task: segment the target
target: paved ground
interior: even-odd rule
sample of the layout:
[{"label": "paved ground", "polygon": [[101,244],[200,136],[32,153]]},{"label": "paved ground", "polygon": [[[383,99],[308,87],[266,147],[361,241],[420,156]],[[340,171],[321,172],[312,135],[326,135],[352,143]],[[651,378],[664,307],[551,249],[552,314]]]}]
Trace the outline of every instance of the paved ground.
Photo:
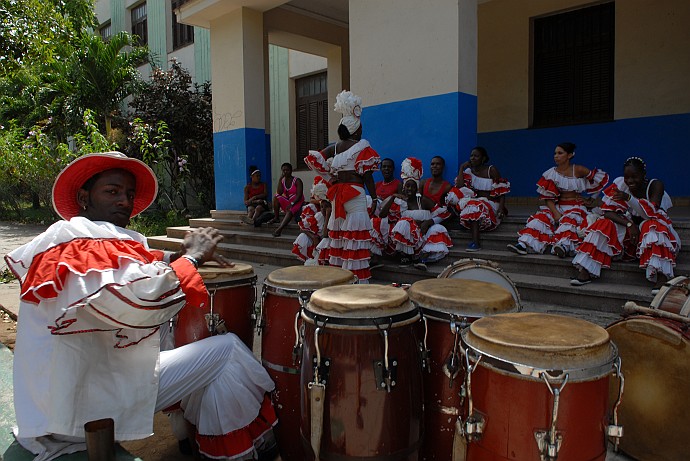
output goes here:
[{"label": "paved ground", "polygon": [[[172,461],[176,459],[190,459],[182,457],[178,457],[174,439],[167,433],[167,424],[164,417],[159,417],[155,423],[156,436],[150,438],[127,447],[131,452],[143,457],[147,461]],[[45,227],[17,225],[0,222],[0,255],[4,256],[8,252],[30,240],[44,230]],[[17,281],[7,283],[0,283],[0,309],[16,320],[18,312],[18,303],[19,287]],[[6,390],[11,388],[11,352],[0,343],[0,389]],[[14,417],[9,392],[0,392],[0,428],[7,428],[11,426],[10,422]],[[278,267],[264,264],[252,264],[254,271],[257,276],[257,285],[261,286],[265,278]],[[164,446],[153,456],[144,457],[139,450],[155,443]],[[0,432],[0,454],[5,453],[6,448],[12,440],[10,434]],[[609,450],[606,461],[619,461],[632,460],[623,454],[616,454]],[[606,316],[598,316],[590,313],[590,320],[600,324],[606,324],[610,319]],[[525,310],[540,310],[544,307],[527,305]],[[7,267],[3,259],[0,263],[0,273]],[[159,436],[159,428],[163,434]]]}]

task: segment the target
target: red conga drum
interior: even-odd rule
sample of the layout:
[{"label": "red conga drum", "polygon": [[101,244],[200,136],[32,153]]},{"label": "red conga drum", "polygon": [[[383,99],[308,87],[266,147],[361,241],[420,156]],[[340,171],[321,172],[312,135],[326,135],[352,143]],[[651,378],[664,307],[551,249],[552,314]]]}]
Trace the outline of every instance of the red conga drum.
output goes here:
[{"label": "red conga drum", "polygon": [[621,428],[608,425],[610,375],[620,371],[617,351],[606,330],[592,323],[572,317],[538,313],[509,313],[485,317],[475,321],[461,333],[467,347],[468,371],[466,381],[468,413],[464,426],[468,440],[466,460],[473,461],[523,460],[605,461],[608,435]]},{"label": "red conga drum", "polygon": [[[652,461],[678,461],[690,459],[688,444],[690,440],[690,395],[690,320],[688,316],[688,277],[676,277],[667,283],[655,297],[649,309],[626,302],[626,308],[632,315],[609,326],[607,330],[618,348],[625,374],[625,396],[618,412],[620,423],[625,427],[625,434],[620,443],[621,450],[639,460]],[[616,390],[612,389],[610,394],[615,395]]]},{"label": "red conga drum", "polygon": [[313,293],[309,303],[302,313],[305,325],[301,375],[301,434],[307,455],[304,459],[371,460],[417,460],[423,429],[422,375],[416,335],[420,316],[403,289],[387,286],[365,285],[350,285],[319,289]]},{"label": "red conga drum", "polygon": [[408,295],[413,303],[420,309],[424,321],[422,350],[426,358],[424,375],[424,439],[420,455],[421,460],[451,461],[454,443],[462,434],[461,423],[466,415],[463,410],[465,373],[465,363],[460,342],[460,332],[473,321],[484,316],[519,311],[515,299],[509,291],[494,283],[450,278],[417,280],[408,291]]},{"label": "red conga drum", "polygon": [[330,266],[296,266],[278,269],[270,273],[264,282],[262,296],[263,300],[259,325],[260,329],[262,349],[262,363],[277,386],[273,394],[274,406],[280,422],[274,429],[281,457],[285,461],[302,461],[304,457],[299,428],[300,422],[300,370],[301,352],[298,348],[298,318],[301,302],[307,302],[315,289],[337,285],[352,284],[356,282],[356,278],[350,271]]},{"label": "red conga drum", "polygon": [[256,297],[256,291],[255,287],[257,278],[251,265],[236,262],[233,267],[222,267],[216,264],[206,264],[198,268],[199,273],[203,279],[209,293],[208,303],[201,308],[186,305],[178,314],[174,329],[175,343],[176,348],[214,335],[229,332],[236,334],[248,348],[252,350],[254,331],[253,326],[254,308]]}]

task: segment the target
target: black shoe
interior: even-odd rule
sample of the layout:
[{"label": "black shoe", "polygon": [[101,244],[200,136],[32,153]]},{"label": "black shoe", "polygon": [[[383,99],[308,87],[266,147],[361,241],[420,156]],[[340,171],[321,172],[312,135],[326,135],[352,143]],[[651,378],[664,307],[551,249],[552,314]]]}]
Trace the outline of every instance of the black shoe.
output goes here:
[{"label": "black shoe", "polygon": [[178,443],[178,447],[181,454],[188,456],[192,456],[193,452],[191,444],[189,438],[185,438],[187,439],[179,440]]},{"label": "black shoe", "polygon": [[520,255],[526,255],[527,253],[527,249],[522,243],[518,243],[516,244],[508,244],[507,247],[512,251]]},{"label": "black shoe", "polygon": [[279,451],[276,443],[270,447],[258,453],[258,461],[273,461],[279,456]]}]

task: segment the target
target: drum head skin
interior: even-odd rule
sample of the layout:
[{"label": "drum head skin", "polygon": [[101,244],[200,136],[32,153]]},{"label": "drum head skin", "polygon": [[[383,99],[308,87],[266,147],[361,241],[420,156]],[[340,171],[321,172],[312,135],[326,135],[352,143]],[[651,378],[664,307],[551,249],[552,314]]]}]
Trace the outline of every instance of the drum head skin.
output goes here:
[{"label": "drum head skin", "polygon": [[244,279],[248,278],[254,275],[254,271],[252,265],[235,262],[233,267],[223,267],[216,263],[207,263],[199,267],[198,271],[206,285]]},{"label": "drum head skin", "polygon": [[413,302],[420,307],[435,311],[472,317],[480,317],[502,313],[513,312],[518,310],[512,294],[504,288],[496,284],[482,281],[445,278],[438,279],[424,279],[416,282],[408,289],[408,295]]},{"label": "drum head skin", "polygon": [[497,284],[510,292],[515,300],[516,306],[521,306],[521,302],[518,290],[510,278],[502,271],[497,263],[487,260],[475,258],[465,258],[459,260],[448,266],[439,274],[438,279],[461,279],[474,280]]},{"label": "drum head skin", "polygon": [[306,310],[319,315],[338,318],[372,318],[388,316],[404,313],[416,309],[409,300],[406,290],[390,286],[358,284],[359,285],[349,285],[329,287],[316,290],[312,295]]},{"label": "drum head skin", "polygon": [[598,367],[611,361],[613,353],[608,331],[590,322],[572,317],[539,313],[509,313],[481,318],[472,323],[464,332],[463,336],[469,346],[480,352],[507,362],[548,370],[583,369]]},{"label": "drum head skin", "polygon": [[270,285],[281,288],[288,289],[314,290],[328,286],[350,284],[355,283],[355,277],[353,273],[347,270],[341,268],[329,266],[293,266],[275,270],[268,275],[267,281]]},{"label": "drum head skin", "polygon": [[[637,459],[648,461],[683,461],[689,459],[690,425],[687,420],[690,410],[690,340],[684,326],[678,322],[643,316],[635,316],[610,325],[607,330],[618,348],[621,359],[621,366],[625,381],[622,403],[619,408],[619,422],[624,428],[624,435],[621,439],[621,450]],[[610,399],[614,402],[618,394],[618,381],[613,379]]]}]

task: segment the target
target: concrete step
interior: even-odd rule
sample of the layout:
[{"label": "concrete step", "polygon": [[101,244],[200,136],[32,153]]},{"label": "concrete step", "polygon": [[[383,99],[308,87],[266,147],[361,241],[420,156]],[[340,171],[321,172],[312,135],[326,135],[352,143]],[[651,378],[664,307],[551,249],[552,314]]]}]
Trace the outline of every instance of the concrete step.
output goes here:
[{"label": "concrete step", "polygon": [[[480,258],[496,262],[517,287],[524,303],[554,307],[562,310],[577,309],[593,312],[603,312],[614,315],[621,312],[621,308],[627,300],[647,304],[652,301],[651,286],[635,262],[612,262],[612,269],[604,270],[600,279],[583,287],[573,287],[568,282],[577,274],[569,258],[560,259],[551,255],[534,255],[518,256],[506,249],[506,245],[515,241],[517,231],[523,227],[528,214],[508,216],[497,231],[482,234],[482,250],[478,252],[464,251],[471,238],[468,231],[451,222],[448,227],[455,246],[443,261],[430,265],[427,273],[411,267],[399,267],[397,263],[387,262],[381,267],[374,269],[372,281],[384,283],[412,283],[419,279],[437,276],[443,269],[454,261],[466,258]],[[243,260],[258,264],[269,264],[281,267],[299,265],[300,261],[291,253],[292,244],[300,229],[292,222],[278,238],[271,235],[277,224],[267,225],[257,228],[241,223],[240,219],[245,213],[241,211],[215,211],[208,218],[191,219],[189,226],[174,227],[168,228],[166,236],[149,237],[149,244],[154,248],[178,250],[186,231],[196,227],[213,227],[219,229],[225,238],[218,248],[226,256],[235,260]],[[679,256],[675,273],[679,275],[690,274],[690,245]],[[677,221],[676,229],[690,240],[690,220],[685,217]]]},{"label": "concrete step", "polygon": [[[239,244],[230,244],[221,242],[216,249],[222,254],[232,260],[240,260],[249,261],[256,263],[269,264],[284,267],[303,264],[291,252],[290,250],[274,248],[269,248]],[[179,249],[182,242],[182,238],[175,238],[164,236],[153,236],[147,238],[150,247],[163,250],[176,251]]]},{"label": "concrete step", "polygon": [[[291,251],[294,240],[298,235],[296,231],[291,230],[278,237],[273,236],[270,229],[255,230],[246,226],[235,229],[233,228],[228,229],[218,228],[224,238],[223,243],[249,246],[254,246],[262,248],[270,248],[281,249]],[[167,236],[172,238],[183,239],[185,233],[192,228],[185,225],[181,227],[171,227],[167,228]]]},{"label": "concrete step", "polygon": [[[585,309],[616,314],[622,313],[622,307],[626,301],[633,301],[646,306],[652,301],[651,286],[648,282],[640,285],[626,285],[599,280],[582,287],[574,287],[570,285],[569,278],[564,278],[541,275],[536,275],[530,272],[515,272],[508,270],[499,263],[503,272],[515,285],[523,301],[564,308],[574,308]],[[437,277],[453,260],[447,258],[437,263],[428,265],[428,271],[422,271],[411,266],[401,267],[397,264],[387,263],[380,267],[373,269],[372,274],[374,279],[396,283],[413,283],[418,280],[430,277]]]},{"label": "concrete step", "polygon": [[[547,276],[569,280],[578,274],[571,262],[572,258],[561,259],[552,255],[541,255],[531,254],[522,256],[515,254],[504,248],[494,249],[484,248],[477,252],[466,252],[463,247],[454,246],[445,260],[451,261],[464,258],[477,258],[488,259],[496,262],[506,271],[525,274],[532,274],[536,276]],[[644,272],[636,262],[613,261],[610,269],[602,270],[601,278],[597,281],[616,284],[636,286],[646,286],[650,283],[646,280]],[[690,274],[690,264],[681,261],[688,259],[681,256],[675,270],[675,275],[681,275]]]},{"label": "concrete step", "polygon": [[[532,255],[520,256],[509,251],[505,245],[514,241],[501,232],[486,233],[482,245],[482,250],[478,252],[466,252],[465,248],[469,242],[469,234],[451,230],[454,246],[446,260],[452,261],[464,258],[478,258],[489,259],[498,263],[507,271],[560,278],[569,280],[577,274],[571,263],[572,258],[561,259],[551,255]],[[206,218],[202,220],[192,220],[193,226],[172,227],[168,228],[167,237],[182,239],[184,235],[191,227],[210,226],[219,229],[224,236],[224,243],[247,247],[253,247],[291,251],[293,242],[299,231],[297,227],[292,225],[285,229],[281,236],[275,237],[270,233],[276,225],[254,228],[231,220]],[[613,261],[611,269],[602,271],[601,282],[635,286],[644,286],[648,284],[643,273],[635,262],[623,262]],[[690,255],[681,253],[677,262],[676,275],[690,274]]]}]

